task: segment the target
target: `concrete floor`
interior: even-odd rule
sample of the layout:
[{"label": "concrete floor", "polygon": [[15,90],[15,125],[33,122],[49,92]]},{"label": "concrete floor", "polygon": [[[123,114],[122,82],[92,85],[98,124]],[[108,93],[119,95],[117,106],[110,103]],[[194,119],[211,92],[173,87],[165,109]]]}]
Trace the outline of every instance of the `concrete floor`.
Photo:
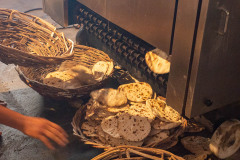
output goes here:
[{"label": "concrete floor", "polygon": [[[72,128],[70,124],[75,113],[76,109],[71,107],[67,102],[63,102],[47,99],[43,97],[23,83],[20,79],[15,69],[15,65],[6,65],[0,62],[0,100],[7,102],[9,108],[22,114],[30,116],[38,116],[46,118],[60,125],[67,131],[70,136],[70,143],[64,148],[60,148],[53,152],[46,148],[41,141],[28,137],[19,131],[3,125],[0,125],[0,129],[3,133],[0,142],[0,160],[70,160],[87,160],[99,154],[101,151],[86,145],[76,139],[72,134]],[[0,8],[16,9],[22,12],[35,8],[42,8],[42,0],[12,0],[8,1],[4,0],[0,0]],[[36,10],[28,13],[34,15],[35,15],[51,23],[57,27],[61,27],[41,10]],[[69,38],[75,41],[75,35],[78,30],[74,28],[60,29],[59,32],[64,32],[67,38]]]}]

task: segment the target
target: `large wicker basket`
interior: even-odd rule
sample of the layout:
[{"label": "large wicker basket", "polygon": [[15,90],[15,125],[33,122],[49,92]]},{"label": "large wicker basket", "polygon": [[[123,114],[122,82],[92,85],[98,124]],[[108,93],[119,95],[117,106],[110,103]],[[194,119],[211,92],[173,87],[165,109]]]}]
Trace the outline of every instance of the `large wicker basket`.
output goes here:
[{"label": "large wicker basket", "polygon": [[[49,65],[51,66],[41,67],[29,67],[17,66],[16,69],[18,72],[20,77],[27,85],[31,87],[39,93],[44,96],[56,99],[69,99],[80,98],[89,94],[91,91],[102,88],[107,81],[108,81],[112,74],[111,74],[107,76],[101,81],[94,84],[90,85],[81,86],[80,88],[72,89],[66,89],[58,88],[51,86],[50,86],[43,84],[43,78],[49,73],[58,70],[58,69],[60,65]],[[74,48],[74,54],[75,52],[73,59],[65,61],[63,62],[65,63],[78,65],[82,65],[91,69],[94,64],[99,61],[101,61],[112,62],[112,61],[107,54],[99,50],[90,47],[79,45],[75,45]]]},{"label": "large wicker basket", "polygon": [[49,23],[37,17],[14,10],[0,8],[0,61],[8,64],[12,63],[23,66],[28,66],[40,64],[50,64],[59,62],[73,57],[73,49],[74,43],[70,40],[64,37],[63,33],[57,33],[56,28]]},{"label": "large wicker basket", "polygon": [[[82,123],[85,121],[85,118],[87,106],[86,105],[82,105],[84,106],[80,107],[73,118],[72,123],[73,130],[73,134],[79,138],[79,140],[83,141],[86,144],[92,145],[93,147],[98,148],[106,149],[113,148],[109,145],[104,144],[98,140],[94,140],[89,138],[83,134],[83,132],[81,128]],[[154,148],[157,147],[161,149],[168,149],[176,145],[178,141],[178,137],[182,134],[184,133],[186,125],[186,121],[184,118],[183,121],[181,125],[176,129],[174,133],[164,140],[160,142],[157,142],[153,143],[149,146],[141,146],[144,147],[150,147]]]}]

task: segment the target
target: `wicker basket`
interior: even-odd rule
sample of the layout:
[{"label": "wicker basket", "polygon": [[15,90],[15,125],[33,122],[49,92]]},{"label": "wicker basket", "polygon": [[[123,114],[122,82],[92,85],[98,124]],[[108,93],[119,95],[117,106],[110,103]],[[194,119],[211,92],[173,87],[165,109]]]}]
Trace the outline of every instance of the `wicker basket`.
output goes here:
[{"label": "wicker basket", "polygon": [[[104,144],[97,140],[93,140],[85,136],[82,131],[81,128],[82,123],[85,121],[86,110],[87,106],[85,104],[82,108],[81,106],[73,118],[72,123],[73,130],[73,134],[86,144],[92,145],[93,147],[98,148],[106,149],[113,148],[109,145]],[[183,119],[183,122],[174,133],[164,140],[160,142],[157,142],[157,141],[148,146],[142,146],[145,147],[157,147],[163,149],[168,149],[176,145],[178,141],[178,137],[182,134],[184,133],[186,125],[186,121],[187,120]]]},{"label": "wicker basket", "polygon": [[56,31],[56,28],[49,23],[35,16],[29,15],[15,10],[5,9],[0,9],[0,61],[8,64],[12,63],[23,66],[30,66],[40,64],[48,64],[57,63],[64,60],[72,58],[73,54],[73,49],[74,43],[70,40],[66,39],[63,34]]},{"label": "wicker basket", "polygon": [[[17,66],[16,69],[18,72],[20,77],[27,85],[31,87],[39,93],[44,96],[56,99],[69,99],[80,98],[84,96],[89,94],[91,91],[96,90],[102,88],[104,84],[108,81],[112,74],[108,76],[107,76],[101,81],[91,85],[86,85],[79,88],[73,89],[64,89],[58,88],[51,86],[46,85],[42,83],[44,76],[45,78],[48,73],[58,70],[58,69],[60,65],[49,65],[51,66],[41,67],[29,67]],[[108,55],[101,51],[90,47],[79,45],[75,45],[74,48],[74,54],[75,52],[73,59],[71,60],[64,61],[64,63],[66,63],[78,65],[82,65],[91,69],[91,68],[96,62],[101,61],[112,62],[112,61],[108,56]]]},{"label": "wicker basket", "polygon": [[160,160],[184,160],[183,158],[175,155],[167,151],[159,149],[153,148],[136,147],[132,146],[121,146],[117,147],[114,147],[95,157],[92,160],[133,160],[141,160],[145,159]]}]

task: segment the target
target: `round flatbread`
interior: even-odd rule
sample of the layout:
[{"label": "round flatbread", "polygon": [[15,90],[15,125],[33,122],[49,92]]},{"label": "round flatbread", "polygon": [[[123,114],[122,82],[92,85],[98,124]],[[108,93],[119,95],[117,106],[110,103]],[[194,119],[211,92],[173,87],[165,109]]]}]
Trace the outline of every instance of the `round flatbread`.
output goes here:
[{"label": "round flatbread", "polygon": [[199,136],[187,136],[189,137],[185,137],[181,139],[181,142],[185,149],[186,149],[192,153],[199,155],[202,154],[211,154],[211,152],[209,148],[210,139],[208,138],[203,137]]},{"label": "round flatbread", "polygon": [[146,63],[152,72],[153,71],[155,73],[160,74],[164,74],[169,73],[170,69],[170,62],[162,58],[161,57],[158,53],[154,53],[150,51],[146,53],[145,58]]},{"label": "round flatbread", "polygon": [[96,80],[100,81],[105,77],[103,76],[110,75],[113,70],[113,62],[98,61],[98,62],[93,65],[92,72]]},{"label": "round flatbread", "polygon": [[150,145],[154,143],[158,142],[158,143],[169,137],[169,131],[163,131],[158,133],[151,135],[153,136],[149,136],[144,140],[144,144],[146,145]]},{"label": "round flatbread", "polygon": [[158,119],[156,119],[152,122],[152,126],[154,129],[165,130],[169,130],[177,127],[182,124],[179,122],[166,122],[161,120],[157,118]]},{"label": "round flatbread", "polygon": [[119,134],[125,139],[129,141],[141,141],[145,138],[147,137],[150,132],[151,128],[151,126],[147,118],[142,117],[138,116],[134,116],[130,115],[127,113],[121,113],[123,114],[119,114],[118,123]]},{"label": "round flatbread", "polygon": [[87,122],[83,122],[81,126],[81,128],[83,131],[83,132],[86,136],[93,137],[97,137],[97,136],[96,132],[95,127],[98,125],[92,122],[86,121]]},{"label": "round flatbread", "polygon": [[133,83],[121,85],[118,88],[119,91],[127,96],[127,99],[134,102],[144,102],[149,99],[152,98],[153,92],[153,91],[151,87],[148,83],[142,82],[136,82],[138,83]]},{"label": "round flatbread", "polygon": [[76,74],[76,78],[79,83],[83,86],[84,85],[88,85],[97,83],[97,81],[94,76],[91,70],[90,68],[89,70],[89,68],[82,65],[78,65],[74,66],[72,69],[71,67],[71,71],[75,73]]},{"label": "round flatbread", "polygon": [[110,116],[108,117],[103,119],[101,123],[101,126],[104,132],[110,135],[115,138],[119,138],[121,137],[118,131],[118,117],[116,116]]},{"label": "round flatbread", "polygon": [[62,72],[56,71],[54,72],[48,73],[44,79],[43,78],[43,83],[47,85],[56,87],[57,88],[64,88],[62,89],[66,88],[66,83],[71,81],[72,80],[76,77],[76,74],[72,73],[74,72],[68,71],[64,71]]},{"label": "round flatbread", "polygon": [[115,107],[120,106],[127,104],[127,97],[122,93],[115,89],[109,88],[102,88],[104,89],[96,90],[91,92],[90,95],[93,99],[104,105],[111,107]]},{"label": "round flatbread", "polygon": [[129,108],[126,112],[130,115],[144,117],[148,119],[150,123],[151,122],[155,119],[156,116],[153,113],[151,108],[145,104],[141,103],[135,103],[131,104]]},{"label": "round flatbread", "polygon": [[166,102],[159,99],[149,99],[148,101],[147,99],[146,105],[151,106],[154,114],[161,120],[167,122],[177,122],[181,123],[182,122],[182,118],[180,114],[172,108],[171,107],[166,105]]},{"label": "round flatbread", "polygon": [[218,157],[221,159],[224,159],[229,157],[235,153],[240,147],[240,121],[236,119],[232,119],[232,120],[225,121],[224,123],[220,125],[220,126],[214,133],[211,139],[210,144],[209,146],[211,151]]},{"label": "round flatbread", "polygon": [[126,105],[123,105],[119,107],[108,107],[106,110],[109,112],[116,113],[123,112],[129,110],[130,106],[128,104],[124,104]]}]

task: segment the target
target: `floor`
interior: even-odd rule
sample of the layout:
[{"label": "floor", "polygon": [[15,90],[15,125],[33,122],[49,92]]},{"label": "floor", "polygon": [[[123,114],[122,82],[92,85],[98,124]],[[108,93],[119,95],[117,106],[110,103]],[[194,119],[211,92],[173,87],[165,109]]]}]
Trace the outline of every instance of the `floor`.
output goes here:
[{"label": "floor", "polygon": [[[0,99],[7,102],[9,108],[22,114],[30,116],[40,116],[48,119],[60,125],[67,131],[70,136],[70,143],[64,148],[59,148],[54,152],[46,148],[43,143],[38,140],[28,137],[19,131],[0,124],[0,129],[3,133],[0,142],[0,160],[70,160],[87,160],[97,155],[103,151],[97,150],[89,146],[85,145],[73,136],[72,131],[71,122],[76,110],[67,103],[68,102],[51,100],[43,97],[23,83],[20,79],[15,69],[15,65],[6,65],[0,62]],[[12,0],[8,1],[4,0],[0,0],[0,8],[16,9],[22,12],[36,8],[42,8],[42,0]],[[30,11],[29,14],[35,15],[51,23],[58,28],[60,26],[41,10]],[[64,32],[66,37],[75,41],[75,36],[78,30],[74,28],[68,28],[66,29],[59,29],[59,32]]]}]

